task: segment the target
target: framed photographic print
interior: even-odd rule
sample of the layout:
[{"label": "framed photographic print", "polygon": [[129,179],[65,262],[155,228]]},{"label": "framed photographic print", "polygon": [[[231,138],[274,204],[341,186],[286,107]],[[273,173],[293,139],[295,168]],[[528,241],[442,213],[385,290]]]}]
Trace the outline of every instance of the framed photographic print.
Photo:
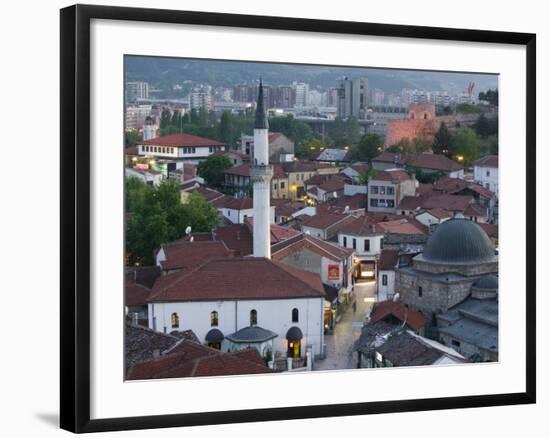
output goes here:
[{"label": "framed photographic print", "polygon": [[535,35],[531,34],[210,13],[77,5],[61,10],[61,427],[73,433],[535,403]]}]

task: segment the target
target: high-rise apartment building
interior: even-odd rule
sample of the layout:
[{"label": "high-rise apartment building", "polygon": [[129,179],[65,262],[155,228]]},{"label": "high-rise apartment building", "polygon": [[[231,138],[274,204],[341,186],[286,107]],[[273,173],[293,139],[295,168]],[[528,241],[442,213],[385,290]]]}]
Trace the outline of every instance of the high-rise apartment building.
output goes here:
[{"label": "high-rise apartment building", "polygon": [[365,119],[367,114],[368,98],[368,78],[362,78],[352,79],[345,77],[344,78],[337,80],[337,90],[338,94],[337,99],[337,115],[342,118],[346,119],[352,116],[356,117],[358,119]]},{"label": "high-rise apartment building", "polygon": [[149,85],[147,82],[139,81],[126,82],[126,98],[128,102],[135,102],[139,99],[149,99]]}]

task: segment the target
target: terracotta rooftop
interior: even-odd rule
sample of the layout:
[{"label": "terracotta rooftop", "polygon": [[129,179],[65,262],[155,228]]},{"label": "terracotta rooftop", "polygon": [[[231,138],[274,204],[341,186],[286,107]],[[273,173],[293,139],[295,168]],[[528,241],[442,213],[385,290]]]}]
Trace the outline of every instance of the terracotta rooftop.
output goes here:
[{"label": "terracotta rooftop", "polygon": [[351,234],[359,236],[367,236],[379,234],[384,234],[384,229],[378,225],[378,221],[374,220],[372,216],[368,215],[364,215],[356,218],[348,223],[339,230],[339,233],[347,234]]},{"label": "terracotta rooftop", "polygon": [[404,165],[408,156],[407,154],[387,152],[384,152],[371,160],[375,162],[392,163],[398,165]]},{"label": "terracotta rooftop", "polygon": [[161,277],[155,284],[149,302],[207,301],[230,300],[270,299],[304,298],[311,297],[325,297],[319,275],[296,269],[277,262],[261,258],[234,258],[221,260],[211,260],[191,272],[183,271]]},{"label": "terracotta rooftop", "polygon": [[244,224],[231,224],[223,227],[219,227],[212,231],[212,235],[214,236],[214,240],[223,241],[229,249],[235,251],[237,255],[243,256],[251,254],[253,249],[252,234],[249,227]]},{"label": "terracotta rooftop", "polygon": [[467,208],[469,204],[473,202],[473,197],[469,196],[457,195],[452,195],[444,194],[442,195],[437,195],[431,196],[426,199],[422,202],[421,207],[428,209],[436,208],[440,208],[451,211],[456,212],[463,212]]},{"label": "terracotta rooftop", "polygon": [[280,260],[286,257],[290,254],[300,251],[304,248],[306,248],[320,255],[335,261],[340,261],[350,256],[353,252],[353,250],[347,248],[343,248],[331,243],[322,240],[307,234],[302,233],[280,242],[276,244],[272,245],[272,260]]},{"label": "terracotta rooftop", "polygon": [[203,345],[187,341],[183,341],[173,353],[139,363],[128,369],[127,374],[127,380],[139,380],[165,378],[200,377],[230,375],[269,373],[273,371],[266,366],[255,348],[232,352],[222,352]]},{"label": "terracotta rooftop", "polygon": [[128,275],[125,282],[125,306],[142,306],[147,304],[147,300],[151,292],[151,289],[141,284],[137,283],[132,279],[128,279]]},{"label": "terracotta rooftop", "polygon": [[473,162],[473,166],[478,166],[487,167],[498,168],[498,155],[488,155],[486,156],[481,158]]},{"label": "terracotta rooftop", "polygon": [[229,249],[223,241],[179,241],[175,243],[163,245],[163,248],[166,260],[161,263],[163,269],[168,270],[180,269],[191,270],[202,264],[207,260],[224,258],[233,256],[234,252]]},{"label": "terracotta rooftop", "polygon": [[284,167],[285,172],[289,173],[300,172],[309,172],[316,171],[318,167],[318,164],[313,162],[298,160],[294,160],[294,161],[282,163],[283,169]]},{"label": "terracotta rooftop", "polygon": [[328,179],[324,182],[319,185],[318,188],[323,190],[327,192],[342,191],[344,190],[345,182],[343,179],[337,176],[332,176],[332,177]]},{"label": "terracotta rooftop", "polygon": [[331,212],[327,210],[318,208],[316,214],[308,217],[304,217],[302,221],[302,225],[314,228],[325,229],[340,223],[343,225],[353,219],[351,216],[334,212]]},{"label": "terracotta rooftop", "polygon": [[425,326],[426,322],[426,318],[423,314],[405,306],[399,302],[395,302],[392,300],[377,302],[374,306],[370,316],[370,322],[374,323],[381,320],[385,320],[390,315],[398,319],[402,323],[406,323],[406,325],[414,331],[419,330]]},{"label": "terracotta rooftop", "polygon": [[398,262],[399,258],[399,253],[397,250],[383,249],[381,252],[378,263],[378,270],[393,270],[396,266]]},{"label": "terracotta rooftop", "polygon": [[395,220],[385,222],[381,222],[377,225],[385,232],[395,234],[416,234],[427,235],[427,228],[419,222],[412,218],[403,219]]},{"label": "terracotta rooftop", "polygon": [[211,202],[224,196],[223,194],[213,189],[206,187],[200,187],[190,190],[190,193],[198,193],[202,195],[205,199],[207,202]]},{"label": "terracotta rooftop", "polygon": [[411,177],[406,171],[402,170],[382,170],[384,171],[379,171],[376,175],[371,178],[372,181],[390,181],[396,183],[411,179]]},{"label": "terracotta rooftop", "polygon": [[430,209],[426,210],[426,212],[439,219],[449,218],[453,216],[449,211],[439,208],[432,208],[434,209]]},{"label": "terracotta rooftop", "polygon": [[248,177],[250,176],[250,163],[246,163],[244,164],[227,169],[224,172],[224,174]]},{"label": "terracotta rooftop", "polygon": [[463,169],[463,166],[456,162],[443,155],[437,154],[422,153],[410,158],[407,163],[416,168],[434,170],[439,170],[448,172],[453,171],[457,171]]},{"label": "terracotta rooftop", "polygon": [[141,145],[154,145],[172,147],[193,147],[224,146],[224,144],[218,141],[185,133],[176,134],[158,137],[150,140],[140,142]]}]

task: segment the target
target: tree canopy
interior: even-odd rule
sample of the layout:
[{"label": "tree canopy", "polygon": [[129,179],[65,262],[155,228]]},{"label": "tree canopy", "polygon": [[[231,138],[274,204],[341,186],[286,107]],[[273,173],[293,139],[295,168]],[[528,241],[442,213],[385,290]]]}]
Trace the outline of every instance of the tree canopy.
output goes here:
[{"label": "tree canopy", "polygon": [[376,134],[365,134],[356,145],[352,145],[350,149],[350,153],[352,160],[359,161],[369,161],[373,158],[380,154],[384,144],[383,138]]},{"label": "tree canopy", "polygon": [[453,157],[463,162],[465,166],[470,166],[472,162],[479,158],[481,143],[477,134],[473,129],[463,127],[457,129],[454,133],[452,139],[452,148],[451,148]]},{"label": "tree canopy", "polygon": [[179,182],[170,179],[164,181],[157,187],[148,185],[136,178],[128,178],[126,182],[126,211],[128,215],[126,223],[126,250],[129,264],[154,265],[154,252],[160,245],[175,240],[184,236],[186,227],[191,225],[193,232],[210,231],[218,222],[218,212],[199,194],[191,194],[186,204],[181,204]]},{"label": "tree canopy", "polygon": [[208,185],[219,188],[223,185],[224,179],[224,171],[232,167],[232,162],[228,157],[219,155],[211,155],[205,160],[200,162],[197,167],[197,171],[198,175],[205,179]]},{"label": "tree canopy", "polygon": [[434,141],[432,147],[433,152],[437,154],[442,154],[448,156],[450,155],[450,150],[452,143],[452,135],[445,123],[441,123],[439,128],[434,137]]}]

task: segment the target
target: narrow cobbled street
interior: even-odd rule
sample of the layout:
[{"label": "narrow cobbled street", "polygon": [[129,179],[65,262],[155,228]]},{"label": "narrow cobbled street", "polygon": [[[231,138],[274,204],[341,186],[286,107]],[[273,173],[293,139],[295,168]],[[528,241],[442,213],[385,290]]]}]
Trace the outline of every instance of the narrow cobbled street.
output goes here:
[{"label": "narrow cobbled street", "polygon": [[325,335],[326,351],[326,355],[325,359],[316,361],[314,369],[319,370],[349,369],[356,368],[356,359],[353,354],[353,345],[360,335],[363,323],[374,303],[375,297],[375,281],[365,282],[355,284],[354,289],[354,298],[357,304],[355,313],[350,304],[341,316],[340,320],[336,325],[333,334]]}]

